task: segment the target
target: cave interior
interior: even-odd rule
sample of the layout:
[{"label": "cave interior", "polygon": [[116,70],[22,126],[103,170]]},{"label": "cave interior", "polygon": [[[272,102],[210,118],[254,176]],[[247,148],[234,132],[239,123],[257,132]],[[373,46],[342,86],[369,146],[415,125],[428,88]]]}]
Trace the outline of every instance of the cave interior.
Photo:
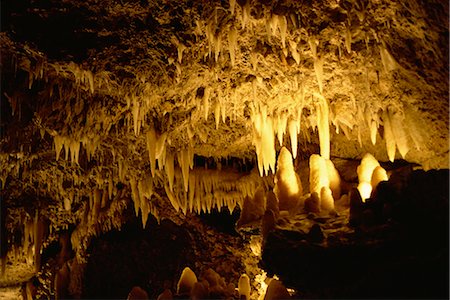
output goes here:
[{"label": "cave interior", "polygon": [[449,2],[441,0],[109,0],[1,0],[0,209],[0,299],[406,299],[449,299]]}]

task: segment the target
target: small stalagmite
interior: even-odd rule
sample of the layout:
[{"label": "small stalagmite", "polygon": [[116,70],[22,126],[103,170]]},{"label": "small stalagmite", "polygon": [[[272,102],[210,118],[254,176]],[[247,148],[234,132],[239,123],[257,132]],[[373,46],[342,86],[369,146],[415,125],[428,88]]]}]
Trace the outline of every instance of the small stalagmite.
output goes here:
[{"label": "small stalagmite", "polygon": [[370,183],[371,181],[372,174],[374,170],[377,166],[380,166],[379,162],[369,153],[366,153],[362,159],[360,164],[357,168],[358,179],[359,183],[363,182],[367,182]]},{"label": "small stalagmite", "polygon": [[310,193],[316,193],[320,196],[321,188],[324,186],[329,186],[329,182],[326,161],[324,158],[317,154],[314,154],[310,156],[309,164],[310,170]]},{"label": "small stalagmite", "polygon": [[283,285],[281,281],[273,279],[272,279],[269,284],[267,288],[266,293],[264,297],[264,300],[281,300],[290,299],[291,297],[285,286]]},{"label": "small stalagmite", "polygon": [[173,299],[173,295],[170,289],[166,289],[158,296],[157,300],[171,300]]},{"label": "small stalagmite", "polygon": [[244,199],[244,202],[242,208],[240,217],[236,224],[237,228],[239,228],[245,225],[261,219],[264,214],[266,207],[266,201],[265,192],[263,187],[259,187],[255,193],[254,197],[252,198],[248,196]]},{"label": "small stalagmite", "polygon": [[340,199],[341,193],[341,179],[339,174],[332,161],[328,159],[326,161],[327,171],[329,182],[329,187],[332,193],[333,197],[336,201]]},{"label": "small stalagmite", "polygon": [[177,285],[177,294],[180,295],[190,295],[190,293],[195,284],[198,280],[195,274],[189,267],[185,267],[181,275]]},{"label": "small stalagmite", "polygon": [[238,285],[238,290],[240,299],[250,300],[250,295],[251,291],[250,280],[247,274],[242,274],[239,280]]},{"label": "small stalagmite", "polygon": [[366,199],[370,198],[371,193],[372,191],[372,187],[370,183],[366,182],[360,182],[357,188],[361,197],[364,203]]},{"label": "small stalagmite", "polygon": [[386,170],[380,166],[377,166],[374,170],[372,174],[371,180],[371,184],[373,191],[381,181],[388,181],[388,176]]},{"label": "small stalagmite", "polygon": [[146,291],[140,287],[136,286],[134,286],[128,295],[127,300],[140,300],[149,299],[148,295]]},{"label": "small stalagmite", "polygon": [[291,210],[298,207],[300,198],[303,193],[303,191],[300,179],[297,173],[295,172],[293,164],[292,156],[288,149],[283,146],[278,157],[277,166],[277,172],[275,178],[275,183],[274,192],[279,202],[279,210]]},{"label": "small stalagmite", "polygon": [[320,206],[322,211],[333,211],[334,209],[334,201],[331,189],[328,187],[324,186],[323,188],[322,186],[320,197],[321,201],[320,202]]},{"label": "small stalagmite", "polygon": [[307,212],[318,213],[320,213],[321,209],[321,200],[319,195],[317,192],[313,192],[310,196],[310,197],[305,200],[304,210]]}]

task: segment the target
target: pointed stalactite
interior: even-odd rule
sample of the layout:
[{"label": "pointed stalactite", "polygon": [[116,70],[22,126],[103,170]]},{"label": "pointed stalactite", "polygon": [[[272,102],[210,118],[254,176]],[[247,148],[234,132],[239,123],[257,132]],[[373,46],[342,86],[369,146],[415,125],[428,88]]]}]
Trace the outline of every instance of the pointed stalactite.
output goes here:
[{"label": "pointed stalactite", "polygon": [[157,139],[157,135],[155,129],[151,126],[146,135],[147,146],[148,154],[149,152],[149,157],[151,172],[152,176],[155,176],[156,166],[156,155]]},{"label": "pointed stalactite", "polygon": [[138,216],[139,211],[140,207],[140,201],[137,183],[135,178],[130,178],[130,182],[131,194],[132,200],[134,204],[135,215]]},{"label": "pointed stalactite", "polygon": [[168,179],[169,187],[170,191],[173,191],[174,179],[175,170],[174,169],[174,155],[170,152],[166,154],[165,167],[166,174]]},{"label": "pointed stalactite", "polygon": [[183,181],[184,187],[185,192],[188,192],[189,174],[189,168],[190,162],[189,151],[188,149],[184,149],[179,152],[178,153],[178,162],[181,168],[182,172]]},{"label": "pointed stalactite", "polygon": [[320,95],[316,95],[319,100],[319,104],[317,106],[317,120],[319,136],[320,152],[321,156],[325,159],[330,159],[330,143],[329,120],[329,109],[328,104],[325,98]]},{"label": "pointed stalactite", "polygon": [[238,35],[237,32],[236,28],[232,27],[229,32],[228,35],[228,47],[230,55],[231,65],[233,66],[235,65],[236,57],[236,51],[238,47],[237,40]]},{"label": "pointed stalactite", "polygon": [[382,64],[385,72],[388,73],[396,69],[397,67],[397,63],[385,46],[384,41],[379,47],[381,59]]},{"label": "pointed stalactite", "polygon": [[317,81],[319,88],[320,93],[322,94],[323,92],[323,65],[324,59],[322,58],[317,58],[315,59],[314,60],[314,69]]},{"label": "pointed stalactite", "polygon": [[136,136],[138,136],[140,131],[141,124],[140,123],[140,103],[135,95],[132,95],[131,97],[132,103],[132,107],[133,127],[135,135]]},{"label": "pointed stalactite", "polygon": [[387,153],[390,161],[393,162],[395,158],[396,148],[396,144],[394,135],[392,130],[392,126],[389,117],[388,112],[385,110],[382,115],[383,122],[384,128],[384,137],[386,144]]},{"label": "pointed stalactite", "polygon": [[387,111],[388,111],[388,115],[391,126],[392,132],[395,140],[396,146],[402,158],[405,158],[406,154],[408,153],[410,148],[409,148],[406,130],[405,129],[403,125],[404,120],[405,119],[401,117],[400,112],[396,111],[392,111],[394,110],[392,108],[388,108]]},{"label": "pointed stalactite", "polygon": [[56,160],[58,160],[60,156],[61,151],[63,147],[63,137],[56,135],[54,138],[55,149],[56,155]]},{"label": "pointed stalactite", "polygon": [[287,25],[287,20],[285,16],[284,15],[282,16],[278,16],[279,22],[280,38],[281,36],[282,48],[285,49],[286,47],[286,43]]},{"label": "pointed stalactite", "polygon": [[290,138],[291,144],[292,153],[292,157],[295,159],[297,155],[298,140],[297,131],[297,123],[295,120],[291,119],[288,122],[288,130]]},{"label": "pointed stalactite", "polygon": [[230,0],[229,3],[230,7],[230,11],[233,16],[235,11],[236,0]]}]

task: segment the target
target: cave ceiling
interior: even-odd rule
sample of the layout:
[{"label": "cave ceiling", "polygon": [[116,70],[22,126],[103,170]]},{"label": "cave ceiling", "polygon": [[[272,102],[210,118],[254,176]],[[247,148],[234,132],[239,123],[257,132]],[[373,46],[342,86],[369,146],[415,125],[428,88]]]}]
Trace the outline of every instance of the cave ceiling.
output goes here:
[{"label": "cave ceiling", "polygon": [[[107,193],[111,196],[121,185],[130,186],[130,194],[151,196],[157,186],[174,201],[176,186],[185,197],[191,197],[186,186],[193,184],[186,173],[210,167],[209,182],[215,188],[220,184],[224,192],[249,193],[256,189],[249,176],[260,177],[257,171],[244,178],[236,170],[225,176],[213,172],[222,168],[260,164],[267,175],[273,169],[271,160],[258,155],[268,125],[273,133],[272,144],[277,153],[283,144],[302,160],[320,151],[319,127],[324,117],[320,112],[325,106],[329,129],[331,157],[358,158],[369,152],[382,161],[403,159],[426,168],[448,168],[448,1],[331,0],[325,1],[277,1],[273,0],[221,1],[158,0],[152,1],[71,1],[2,1],[1,64],[2,69],[1,140],[1,182],[18,206],[23,193],[56,200],[67,210],[85,195],[96,198]],[[235,205],[227,197],[222,204]]]}]

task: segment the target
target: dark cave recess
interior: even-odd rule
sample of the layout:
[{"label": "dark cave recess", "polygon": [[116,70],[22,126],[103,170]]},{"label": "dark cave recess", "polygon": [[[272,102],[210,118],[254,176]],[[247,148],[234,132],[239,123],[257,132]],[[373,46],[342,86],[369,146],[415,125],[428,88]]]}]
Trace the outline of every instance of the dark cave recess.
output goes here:
[{"label": "dark cave recess", "polygon": [[[262,265],[269,274],[277,274],[284,283],[298,291],[302,298],[312,298],[367,299],[372,298],[413,299],[449,299],[449,215],[449,170],[414,171],[408,177],[401,188],[393,187],[391,191],[398,190],[390,201],[396,202],[397,206],[390,219],[382,223],[366,225],[360,224],[356,225],[353,233],[329,235],[325,245],[321,239],[312,240],[311,235],[301,231],[275,229],[267,237],[263,248]],[[318,219],[319,226],[323,227],[324,221]]]},{"label": "dark cave recess", "polygon": [[166,219],[158,225],[154,218],[150,218],[145,229],[143,229],[139,219],[136,218],[124,225],[120,231],[112,231],[94,240],[87,251],[90,253],[85,275],[83,298],[94,299],[125,299],[133,286],[139,286],[145,290],[152,299],[157,297],[164,289],[168,287],[173,289],[183,268],[193,261],[194,254],[191,246],[193,242],[187,230]]}]

